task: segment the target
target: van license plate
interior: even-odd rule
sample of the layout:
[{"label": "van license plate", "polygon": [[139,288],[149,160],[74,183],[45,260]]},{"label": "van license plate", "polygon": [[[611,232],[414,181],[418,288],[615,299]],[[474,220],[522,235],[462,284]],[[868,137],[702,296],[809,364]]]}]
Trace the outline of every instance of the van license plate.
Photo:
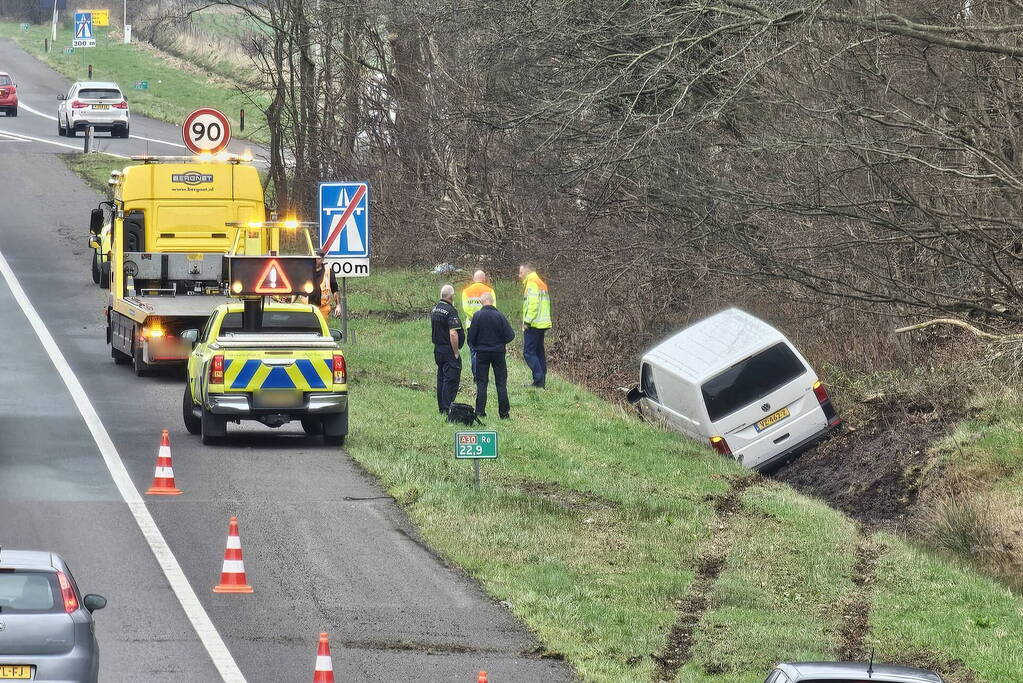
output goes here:
[{"label": "van license plate", "polygon": [[760,432],[773,425],[785,418],[791,415],[788,408],[784,408],[765,418],[756,423],[755,428],[756,432]]},{"label": "van license plate", "polygon": [[0,679],[27,680],[32,679],[32,665],[0,665]]}]

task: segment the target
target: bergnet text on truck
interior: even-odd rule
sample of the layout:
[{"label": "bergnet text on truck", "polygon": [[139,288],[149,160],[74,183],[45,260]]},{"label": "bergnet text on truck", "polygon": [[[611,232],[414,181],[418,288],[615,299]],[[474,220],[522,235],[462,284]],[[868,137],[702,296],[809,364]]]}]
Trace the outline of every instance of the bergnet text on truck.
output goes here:
[{"label": "bergnet text on truck", "polygon": [[241,254],[261,255],[277,251],[277,233],[243,227],[261,224],[265,219],[263,190],[257,171],[242,157],[200,155],[196,157],[138,157],[139,162],[111,175],[112,199],[93,211],[90,227],[93,242],[102,248],[104,228],[109,231],[109,251],[99,264],[101,284],[109,286],[110,296],[106,310],[108,342],[115,362],[132,362],[137,374],[145,374],[154,365],[184,363],[192,348],[179,337],[182,330],[201,327],[216,307],[227,300],[225,254],[234,247]]}]

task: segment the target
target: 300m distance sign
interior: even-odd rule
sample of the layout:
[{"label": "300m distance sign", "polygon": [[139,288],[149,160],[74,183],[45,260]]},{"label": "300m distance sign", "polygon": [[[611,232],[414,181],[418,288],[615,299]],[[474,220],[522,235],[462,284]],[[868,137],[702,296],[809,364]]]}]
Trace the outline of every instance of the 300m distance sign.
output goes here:
[{"label": "300m distance sign", "polygon": [[202,108],[194,111],[186,117],[182,129],[182,138],[187,148],[195,154],[206,153],[216,154],[226,149],[231,139],[230,123],[226,115],[219,111],[211,108]]}]

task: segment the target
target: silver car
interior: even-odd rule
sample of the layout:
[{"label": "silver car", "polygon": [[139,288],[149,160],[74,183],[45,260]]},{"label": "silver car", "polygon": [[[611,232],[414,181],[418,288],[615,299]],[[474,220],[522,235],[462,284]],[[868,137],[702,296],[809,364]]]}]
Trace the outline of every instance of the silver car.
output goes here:
[{"label": "silver car", "polygon": [[82,596],[67,565],[54,552],[11,550],[0,548],[0,680],[25,680],[55,682],[95,683],[98,677],[99,649],[95,636],[92,612],[106,606],[106,598],[93,594]]},{"label": "silver car", "polygon": [[764,683],[944,683],[943,679],[935,673],[921,669],[864,662],[794,662],[792,663],[780,663],[768,676]]}]

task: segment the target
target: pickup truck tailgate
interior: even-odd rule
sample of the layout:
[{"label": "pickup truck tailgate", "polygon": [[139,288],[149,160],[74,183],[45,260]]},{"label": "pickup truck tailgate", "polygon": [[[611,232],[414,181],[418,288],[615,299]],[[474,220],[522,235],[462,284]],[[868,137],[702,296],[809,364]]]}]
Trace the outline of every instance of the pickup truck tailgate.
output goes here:
[{"label": "pickup truck tailgate", "polygon": [[296,350],[233,350],[224,355],[224,392],[256,392],[266,390],[333,391],[333,354],[328,351],[315,349],[297,351]]}]

